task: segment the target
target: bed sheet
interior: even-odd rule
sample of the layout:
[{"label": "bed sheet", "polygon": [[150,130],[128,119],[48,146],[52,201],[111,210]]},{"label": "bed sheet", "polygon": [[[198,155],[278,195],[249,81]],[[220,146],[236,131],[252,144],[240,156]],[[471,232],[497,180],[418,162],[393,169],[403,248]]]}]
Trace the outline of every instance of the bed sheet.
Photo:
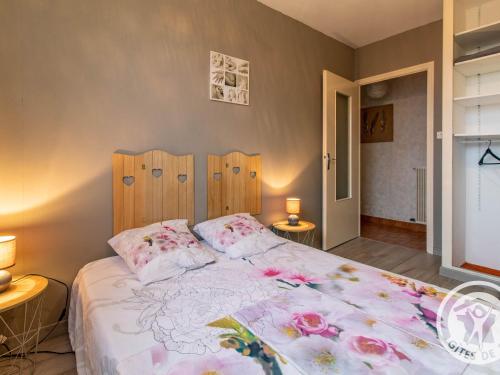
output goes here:
[{"label": "bed sheet", "polygon": [[[261,309],[266,303],[291,293],[301,294],[303,289],[327,297],[330,313],[344,316],[346,312],[352,313],[351,318],[357,322],[344,322],[344,332],[360,320],[380,322],[379,326],[386,327],[384,332],[397,332],[391,345],[406,347],[400,358],[412,358],[419,366],[401,366],[393,373],[420,373],[425,358],[440,357],[445,366],[436,368],[441,373],[457,374],[465,371],[466,366],[455,361],[440,345],[436,330],[436,311],[447,290],[371,267],[292,242],[288,242],[265,253],[245,259],[232,260],[212,249],[218,261],[199,269],[187,272],[180,277],[142,286],[119,257],[110,257],[90,263],[80,270],[73,285],[69,321],[70,339],[76,353],[78,374],[198,374],[212,371],[227,374],[282,374],[311,373],[311,369],[288,355],[287,350],[276,345],[275,336],[269,334],[273,328],[257,330],[248,317],[248,311]],[[378,366],[351,369],[349,373],[377,373]],[[318,368],[318,373],[330,371]],[[411,342],[411,353],[407,347]]]}]

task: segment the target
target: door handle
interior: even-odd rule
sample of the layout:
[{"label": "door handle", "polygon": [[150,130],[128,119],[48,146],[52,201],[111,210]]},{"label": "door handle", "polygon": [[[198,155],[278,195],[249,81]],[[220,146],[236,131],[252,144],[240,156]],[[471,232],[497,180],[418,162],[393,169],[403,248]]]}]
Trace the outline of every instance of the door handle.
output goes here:
[{"label": "door handle", "polygon": [[329,152],[324,157],[327,161],[327,170],[330,170],[331,165],[331,161],[334,160],[334,161],[337,159],[332,159]]},{"label": "door handle", "polygon": [[336,161],[337,159],[331,157],[329,152],[328,151],[324,157],[326,160],[326,170],[329,172],[332,161]]}]

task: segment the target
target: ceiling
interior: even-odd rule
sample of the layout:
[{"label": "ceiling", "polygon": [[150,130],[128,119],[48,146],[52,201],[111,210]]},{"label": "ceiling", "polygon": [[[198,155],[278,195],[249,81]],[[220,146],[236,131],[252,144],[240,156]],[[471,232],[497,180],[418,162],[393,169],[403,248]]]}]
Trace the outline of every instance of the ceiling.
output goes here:
[{"label": "ceiling", "polygon": [[257,0],[262,3],[309,26],[354,48],[360,47],[388,37],[438,20],[442,18],[442,0]]}]

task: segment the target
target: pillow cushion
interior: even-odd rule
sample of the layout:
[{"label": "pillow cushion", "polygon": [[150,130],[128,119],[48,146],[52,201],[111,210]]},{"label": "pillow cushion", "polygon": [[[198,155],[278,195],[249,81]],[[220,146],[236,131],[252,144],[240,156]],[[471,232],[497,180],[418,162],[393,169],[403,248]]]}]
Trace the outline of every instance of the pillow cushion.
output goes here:
[{"label": "pillow cushion", "polygon": [[173,220],[152,224],[144,227],[127,230],[120,233],[107,242],[126,263],[131,271],[136,274],[141,283],[145,284],[170,278],[177,276],[191,269],[199,268],[215,260],[214,256],[194,237],[187,226],[187,220]]},{"label": "pillow cushion", "polygon": [[239,258],[259,254],[286,242],[286,240],[278,236],[273,233],[248,213],[239,213],[210,220],[196,225],[193,229],[215,249],[228,254],[230,258]]}]

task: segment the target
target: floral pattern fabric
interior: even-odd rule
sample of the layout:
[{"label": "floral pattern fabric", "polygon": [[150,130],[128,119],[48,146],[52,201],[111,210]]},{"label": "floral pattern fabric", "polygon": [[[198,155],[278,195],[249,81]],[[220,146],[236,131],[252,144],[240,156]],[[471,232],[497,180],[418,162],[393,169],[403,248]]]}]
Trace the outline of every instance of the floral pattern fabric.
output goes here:
[{"label": "floral pattern fabric", "polygon": [[189,231],[186,220],[173,220],[160,223],[156,223],[142,228],[130,229],[119,234],[108,241],[111,247],[125,260],[131,271],[135,273],[141,282],[145,284],[177,276],[189,269],[198,268],[214,260],[213,256],[205,250],[198,240]]},{"label": "floral pattern fabric", "polygon": [[204,222],[196,225],[193,229],[216,250],[227,253],[229,257],[235,259],[260,254],[286,242],[284,239],[278,236],[273,233],[248,213],[241,213],[222,217]]},{"label": "floral pattern fabric", "polygon": [[314,374],[330,373],[365,374],[458,374],[465,370],[466,365],[449,356],[442,348],[384,323],[376,318],[346,303],[339,301],[313,289],[302,286],[284,294],[243,309],[234,314],[235,318],[281,354],[294,363],[303,373]]},{"label": "floral pattern fabric", "polygon": [[[322,264],[321,259],[327,254],[309,253],[312,258],[308,261],[314,263],[316,267],[310,267],[306,272],[289,265],[283,267],[269,266],[278,259],[284,263],[295,264],[299,259],[291,252],[284,252],[280,254],[264,254],[257,259],[250,260],[257,270],[255,274],[257,278],[273,278],[284,288],[295,288],[301,285],[306,285],[332,297],[346,303],[430,342],[439,344],[436,325],[437,311],[442,300],[446,295],[446,290],[365,265],[338,257],[331,257],[335,260]],[[307,247],[297,244],[288,245],[298,251]]]},{"label": "floral pattern fabric", "polygon": [[[249,258],[233,260],[217,251],[208,249],[217,260],[213,263],[173,278],[148,285],[141,284],[119,257],[106,258],[87,265],[79,272],[73,287],[69,319],[70,337],[76,355],[79,374],[102,374],[115,372],[122,375],[137,374],[197,374],[201,373],[238,374],[323,374],[327,373],[368,374],[425,374],[429,373],[462,374],[475,369],[456,364],[451,356],[441,348],[435,332],[436,310],[446,290],[322,252],[296,243],[287,243]],[[491,373],[499,373],[498,365],[492,367]],[[233,325],[227,321],[236,321],[239,325]]]}]

